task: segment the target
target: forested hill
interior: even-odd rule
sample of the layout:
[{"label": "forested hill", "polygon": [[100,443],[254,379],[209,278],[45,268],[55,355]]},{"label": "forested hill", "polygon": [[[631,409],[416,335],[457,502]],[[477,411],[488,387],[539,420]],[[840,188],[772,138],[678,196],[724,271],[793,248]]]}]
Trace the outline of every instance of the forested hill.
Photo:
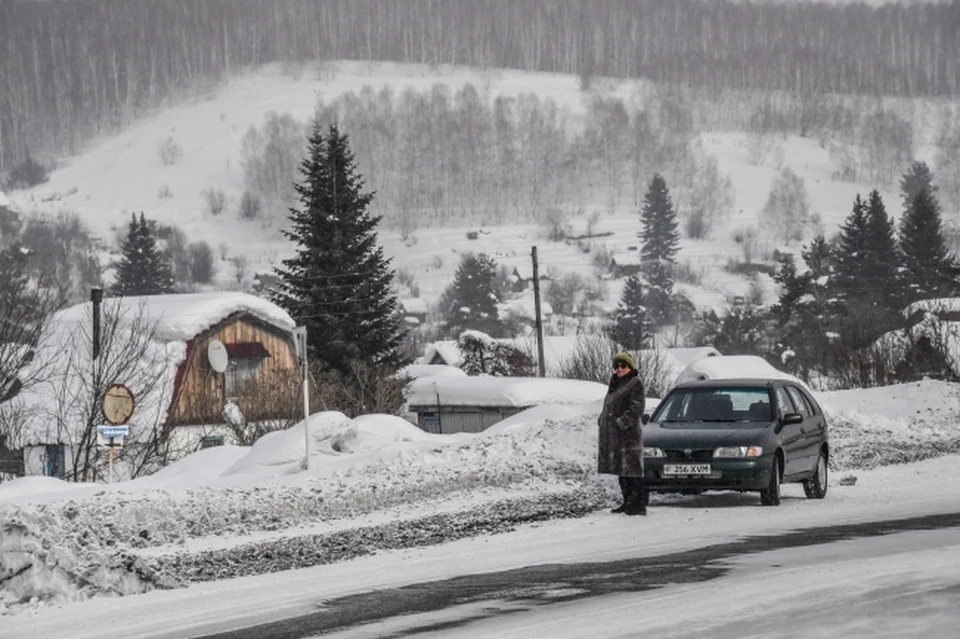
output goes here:
[{"label": "forested hill", "polygon": [[597,0],[521,2],[510,0],[202,0],[69,0],[45,2],[3,0],[0,13],[0,171],[34,152],[70,149],[99,128],[115,126],[181,90],[196,91],[241,67],[279,61],[356,59],[511,68],[579,74],[585,87],[594,75],[637,77],[721,89],[777,89],[804,92],[955,96],[960,90],[960,2],[880,5],[813,3],[758,3],[715,0]]}]

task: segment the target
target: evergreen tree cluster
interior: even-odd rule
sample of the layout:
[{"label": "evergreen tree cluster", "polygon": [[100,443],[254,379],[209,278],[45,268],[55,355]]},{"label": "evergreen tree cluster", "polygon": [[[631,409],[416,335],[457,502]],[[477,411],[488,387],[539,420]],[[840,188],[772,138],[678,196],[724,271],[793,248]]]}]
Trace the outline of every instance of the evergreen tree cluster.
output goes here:
[{"label": "evergreen tree cluster", "polygon": [[834,242],[829,242],[820,234],[800,254],[808,269],[801,274],[792,260],[784,258],[774,279],[781,287],[781,295],[770,311],[777,323],[782,347],[792,352],[797,360],[794,365],[803,372],[815,368],[842,367],[853,352],[870,346],[882,333],[903,326],[907,320],[901,312],[914,301],[960,295],[960,270],[956,257],[949,252],[944,238],[936,192],[928,166],[921,162],[914,162],[901,181],[904,209],[898,229],[888,214],[880,194],[874,189],[865,200],[858,195]]}]

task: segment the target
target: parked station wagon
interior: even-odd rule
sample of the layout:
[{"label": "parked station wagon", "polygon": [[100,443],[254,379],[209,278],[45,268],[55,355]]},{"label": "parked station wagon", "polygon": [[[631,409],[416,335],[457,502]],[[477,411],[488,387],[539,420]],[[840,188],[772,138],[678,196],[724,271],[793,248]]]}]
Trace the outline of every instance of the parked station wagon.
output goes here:
[{"label": "parked station wagon", "polygon": [[821,408],[806,389],[793,381],[782,379],[718,379],[692,381],[675,386],[660,403],[644,427],[645,478],[651,492],[699,492],[711,490],[759,491],[762,505],[775,506],[780,504],[781,482],[802,482],[807,498],[821,499],[827,494],[829,449],[827,423]]}]

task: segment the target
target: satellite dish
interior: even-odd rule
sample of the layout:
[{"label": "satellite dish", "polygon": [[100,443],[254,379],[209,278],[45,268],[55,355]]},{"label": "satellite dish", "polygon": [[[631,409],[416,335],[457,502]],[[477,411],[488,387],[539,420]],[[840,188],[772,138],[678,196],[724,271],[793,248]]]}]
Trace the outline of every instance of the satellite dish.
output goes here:
[{"label": "satellite dish", "polygon": [[228,354],[225,346],[220,340],[214,339],[209,342],[207,350],[207,355],[210,366],[216,373],[223,373],[226,369],[228,365]]}]

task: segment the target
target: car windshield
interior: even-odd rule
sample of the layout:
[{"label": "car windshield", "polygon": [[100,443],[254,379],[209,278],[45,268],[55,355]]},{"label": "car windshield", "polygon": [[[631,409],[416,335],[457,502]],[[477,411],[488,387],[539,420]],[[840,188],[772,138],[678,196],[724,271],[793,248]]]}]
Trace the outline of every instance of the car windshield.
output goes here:
[{"label": "car windshield", "polygon": [[772,420],[768,388],[720,387],[689,388],[675,389],[658,407],[652,419],[659,422],[726,422],[767,423]]}]

